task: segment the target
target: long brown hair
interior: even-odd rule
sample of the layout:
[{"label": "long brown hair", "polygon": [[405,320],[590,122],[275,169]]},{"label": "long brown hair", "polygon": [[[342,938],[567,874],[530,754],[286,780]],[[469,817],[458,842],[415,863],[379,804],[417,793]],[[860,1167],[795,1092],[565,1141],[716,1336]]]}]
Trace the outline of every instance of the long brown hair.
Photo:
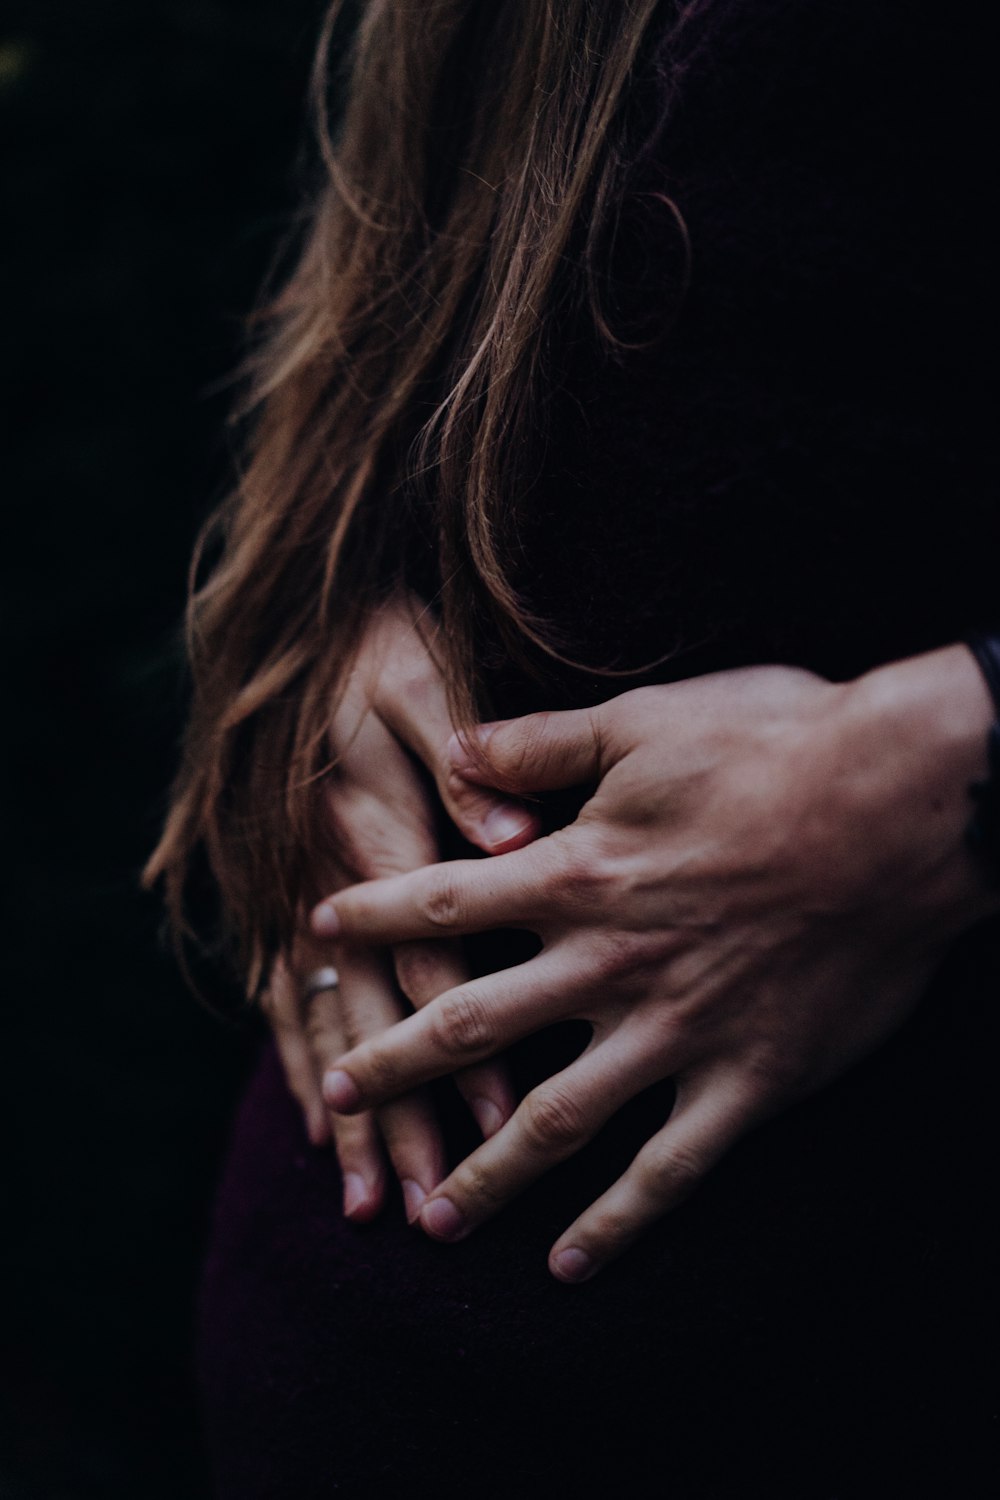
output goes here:
[{"label": "long brown hair", "polygon": [[[587,307],[599,334],[610,336],[597,297],[603,242],[622,200],[636,147],[628,104],[630,82],[661,0],[366,0],[341,57],[331,58],[331,40],[345,29],[344,0],[327,13],[313,80],[323,174],[294,272],[264,312],[248,378],[252,429],[238,482],[202,538],[217,559],[191,596],[187,622],[194,702],[166,829],[145,873],[149,883],[164,875],[171,921],[182,930],[186,881],[198,850],[206,856],[252,987],[271,956],[287,943],[323,841],[319,782],[329,759],[325,735],[344,671],[369,611],[401,579],[407,542],[424,535],[436,553],[438,640],[458,722],[470,722],[480,708],[473,640],[486,629],[515,661],[525,661],[528,642],[556,651],[559,642],[510,583],[510,543],[537,456],[554,331]],[[339,124],[329,127],[331,73],[344,100]],[[699,6],[672,6],[675,33]]]}]

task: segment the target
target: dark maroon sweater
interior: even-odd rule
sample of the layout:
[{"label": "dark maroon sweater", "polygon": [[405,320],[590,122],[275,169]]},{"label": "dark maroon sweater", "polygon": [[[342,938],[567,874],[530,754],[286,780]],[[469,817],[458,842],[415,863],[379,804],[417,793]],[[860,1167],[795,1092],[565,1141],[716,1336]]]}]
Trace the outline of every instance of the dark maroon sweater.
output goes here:
[{"label": "dark maroon sweater", "polygon": [[[872,1495],[981,1494],[991,1403],[977,1365],[989,1267],[981,1208],[992,1160],[998,938],[989,925],[956,946],[916,1018],[883,1050],[831,1089],[745,1140],[693,1199],[590,1285],[567,1289],[547,1274],[546,1249],[666,1116],[669,1087],[642,1097],[595,1142],[463,1245],[442,1248],[406,1227],[398,1203],[367,1229],[343,1222],[333,1155],[310,1150],[272,1055],[265,1055],[236,1125],[203,1290],[202,1375],[221,1500],[363,1496],[669,1495],[680,1500],[847,1500]],[[618,363],[569,338],[542,482],[525,521],[522,584],[594,660],[636,664],[671,652],[658,680],[752,662],[796,663],[837,678],[953,639],[999,615],[996,460],[988,372],[993,353],[994,249],[986,228],[994,172],[988,130],[993,84],[981,15],[956,6],[929,13],[895,0],[722,0],[707,15],[645,180],[677,201],[692,237],[692,282],[676,322],[656,347]],[[617,690],[608,680],[569,671],[542,690],[495,663],[492,677],[500,712],[593,701]],[[652,198],[634,205],[649,308],[669,304],[675,242]],[[568,1032],[525,1044],[514,1060],[522,1086],[553,1068],[580,1040]],[[475,1138],[445,1085],[438,1091],[454,1153],[470,1150]],[[510,962],[503,943],[481,961]]]}]

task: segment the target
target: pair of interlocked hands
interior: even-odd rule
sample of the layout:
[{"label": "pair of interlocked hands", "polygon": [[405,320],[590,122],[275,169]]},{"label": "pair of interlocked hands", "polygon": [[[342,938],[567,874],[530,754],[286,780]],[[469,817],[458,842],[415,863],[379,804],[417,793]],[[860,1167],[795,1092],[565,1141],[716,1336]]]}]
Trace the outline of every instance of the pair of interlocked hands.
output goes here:
[{"label": "pair of interlocked hands", "polygon": [[[969,785],[984,775],[991,702],[970,652],[958,644],[835,685],[798,668],[757,667],[626,692],[592,709],[533,715],[455,736],[442,679],[427,643],[431,625],[404,599],[372,618],[330,732],[338,767],[327,784],[331,850],[364,880],[336,890],[313,911],[291,953],[276,964],[265,1001],[289,1082],[315,1145],[334,1142],[343,1174],[345,1214],[360,1222],[377,1215],[389,1189],[388,1161],[401,1186],[408,1218],[439,1240],[461,1240],[545,1171],[583,1146],[628,1099],[665,1077],[676,1083],[674,1109],[622,1176],[558,1237],[549,1266],[565,1282],[590,1277],[688,1192],[751,1126],[830,1081],[887,1037],[918,1001],[948,944],[997,905],[965,845]],[[593,1037],[579,1058],[517,1101],[500,1058],[512,1041],[569,1018],[589,1022]],[[482,1131],[484,1143],[450,1173],[423,1083],[451,1074]],[[537,957],[474,979],[463,961],[460,936],[496,928],[528,928],[542,941]],[[531,799],[548,790],[595,788],[570,826],[544,836]],[[429,773],[444,813],[487,858],[440,862],[434,794],[418,763]],[[306,975],[332,962],[340,987],[303,998]]]}]

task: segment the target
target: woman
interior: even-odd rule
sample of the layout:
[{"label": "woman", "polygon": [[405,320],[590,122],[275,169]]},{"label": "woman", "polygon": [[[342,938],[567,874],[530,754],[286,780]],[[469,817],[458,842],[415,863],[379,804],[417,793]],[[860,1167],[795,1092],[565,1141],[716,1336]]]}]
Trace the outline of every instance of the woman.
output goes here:
[{"label": "woman", "polygon": [[[970,786],[985,778],[990,696],[963,638],[995,617],[990,447],[981,386],[964,370],[968,321],[988,304],[993,270],[980,247],[975,54],[942,62],[940,21],[858,4],[454,4],[363,6],[350,54],[346,106],[306,245],[260,356],[252,456],[225,517],[224,550],[193,605],[196,697],[185,767],[154,871],[165,870],[176,914],[193,852],[205,847],[253,988],[265,974],[283,1056],[318,1149],[332,1128],[343,1168],[303,1145],[272,1059],[264,1061],[238,1125],[206,1280],[204,1370],[222,1494],[388,1493],[390,1487],[639,1493],[859,1495],[897,1481],[905,1444],[908,1488],[930,1479],[954,1431],[973,1452],[975,1388],[953,1376],[958,1344],[941,1295],[970,1227],[984,998],[995,978],[994,890],[965,842]],[[662,1216],[754,1124],[807,1094],[812,1100],[740,1143],[680,1214]],[[379,1134],[400,1181],[407,1215],[453,1248],[409,1232],[387,1197]],[[931,1058],[938,1090],[970,1095],[948,1129],[927,1107]],[[455,1071],[479,1131],[441,1089],[429,1100],[415,1086]],[[456,849],[448,822],[493,859],[425,869]],[[591,1278],[646,1231],[577,1301],[558,1282]],[[338,885],[408,869],[414,873],[325,899]],[[948,215],[928,207],[927,180],[948,182]],[[952,1227],[927,1213],[929,1166]],[[862,1454],[856,1435],[871,1413],[877,1437]],[[924,1001],[889,1050],[868,1055]],[[443,822],[413,757],[432,771]],[[475,720],[519,717],[481,738]],[[963,1260],[962,1295],[982,1284]]]}]

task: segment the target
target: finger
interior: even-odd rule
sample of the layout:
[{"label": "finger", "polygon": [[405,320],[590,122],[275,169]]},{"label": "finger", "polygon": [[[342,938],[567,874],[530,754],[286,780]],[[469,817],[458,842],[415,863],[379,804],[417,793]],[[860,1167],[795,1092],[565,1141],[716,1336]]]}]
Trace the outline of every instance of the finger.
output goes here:
[{"label": "finger", "polygon": [[327,1065],[349,1041],[343,1018],[343,1005],[339,988],[319,990],[302,1002],[303,1029],[310,1072],[326,1116],[326,1129],[334,1142],[342,1177],[343,1213],[356,1222],[367,1222],[376,1216],[385,1202],[385,1170],[377,1126],[373,1116],[368,1113],[357,1117],[351,1128],[345,1128],[343,1119],[329,1111],[323,1102],[319,1082]]},{"label": "finger", "polygon": [[330,1120],[320,1087],[321,1072],[317,1072],[310,1050],[301,1013],[299,987],[289,972],[284,960],[279,958],[272,969],[269,985],[261,1000],[262,1008],[270,1024],[289,1090],[302,1108],[307,1135],[312,1145],[319,1146],[328,1143],[331,1137]]},{"label": "finger", "polygon": [[488,860],[458,860],[431,865],[411,873],[356,885],[324,899],[311,913],[311,927],[316,936],[327,939],[341,937],[353,943],[378,944],[464,934],[506,926],[527,925],[553,909],[554,886],[564,848],[557,833],[529,847]]},{"label": "finger", "polygon": [[382,1106],[377,1112],[379,1129],[402,1192],[407,1221],[414,1223],[427,1196],[441,1181],[445,1172],[445,1156],[440,1136],[429,1101],[423,1093],[419,1091]]},{"label": "finger", "polygon": [[[470,973],[460,946],[456,943],[425,941],[397,945],[393,950],[393,959],[398,985],[417,1010],[421,1009],[442,994],[469,981]],[[463,1069],[455,1075],[455,1082],[486,1139],[495,1134],[512,1114],[517,1102],[505,1068],[500,1063],[490,1062]]]},{"label": "finger", "polygon": [[760,1118],[761,1110],[753,1095],[732,1072],[710,1076],[690,1097],[681,1097],[667,1125],[644,1146],[623,1176],[562,1235],[550,1251],[549,1268],[558,1279],[571,1283],[587,1280],[631,1245],[643,1229],[681,1202],[728,1149]]},{"label": "finger", "polygon": [[428,640],[434,629],[431,617],[401,607],[385,613],[380,629],[377,671],[371,679],[371,692],[377,715],[420,760],[434,778],[446,812],[465,837],[488,852],[503,852],[529,843],[541,830],[537,814],[520,804],[455,774],[448,755],[448,743],[455,732],[443,672],[433,657]]},{"label": "finger", "polygon": [[469,982],[442,995],[419,1012],[342,1056],[322,1081],[326,1104],[341,1113],[377,1106],[432,1079],[485,1060],[521,1036],[572,1015],[578,1006],[578,977],[556,950],[546,950],[531,961]]},{"label": "finger", "polygon": [[466,734],[456,736],[449,742],[448,753],[451,765],[461,778],[480,784],[487,782],[511,792],[527,793],[566,788],[599,780],[604,770],[601,737],[601,718],[597,708],[556,712],[545,712],[477,727]]},{"label": "finger", "polygon": [[615,1037],[589,1049],[568,1068],[550,1078],[526,1096],[505,1128],[460,1164],[427,1201],[421,1214],[421,1224],[435,1239],[460,1240],[550,1168],[579,1150],[625,1102],[662,1072],[661,1066],[644,1061]]},{"label": "finger", "polygon": [[[413,757],[375,713],[367,712],[347,737],[346,747],[339,752],[338,773],[328,780],[325,791],[333,839],[354,879],[374,878],[422,867],[438,859],[438,799]],[[445,764],[443,743],[436,760],[436,769],[454,780],[466,802],[487,809],[476,828],[454,803],[445,802],[447,810],[466,836],[489,852],[502,852],[531,840],[539,830],[538,818],[522,809],[516,810],[512,825],[501,827],[495,823],[496,801],[494,795],[468,785]]]},{"label": "finger", "polygon": [[[336,999],[337,1017],[315,1045],[315,1057],[321,1074],[333,1065],[348,1046],[363,1044],[394,1028],[403,1014],[391,980],[390,968],[379,956],[368,950],[339,949],[337,955],[341,984]],[[444,1153],[439,1131],[425,1099],[415,1097],[398,1101],[397,1107],[380,1109],[377,1122],[406,1201],[408,1215],[412,1209],[414,1216],[425,1196],[440,1182],[444,1168]]]},{"label": "finger", "polygon": [[332,844],[349,879],[334,883],[342,884],[404,872],[429,864],[439,858],[435,808],[431,791],[412,758],[382,722],[371,711],[365,715],[338,763],[338,772],[326,782],[325,791]]},{"label": "finger", "polygon": [[366,1223],[375,1218],[384,1205],[386,1189],[386,1175],[379,1130],[375,1117],[370,1111],[350,1117],[333,1116],[332,1134],[342,1177],[343,1211],[345,1216],[355,1222]]}]

